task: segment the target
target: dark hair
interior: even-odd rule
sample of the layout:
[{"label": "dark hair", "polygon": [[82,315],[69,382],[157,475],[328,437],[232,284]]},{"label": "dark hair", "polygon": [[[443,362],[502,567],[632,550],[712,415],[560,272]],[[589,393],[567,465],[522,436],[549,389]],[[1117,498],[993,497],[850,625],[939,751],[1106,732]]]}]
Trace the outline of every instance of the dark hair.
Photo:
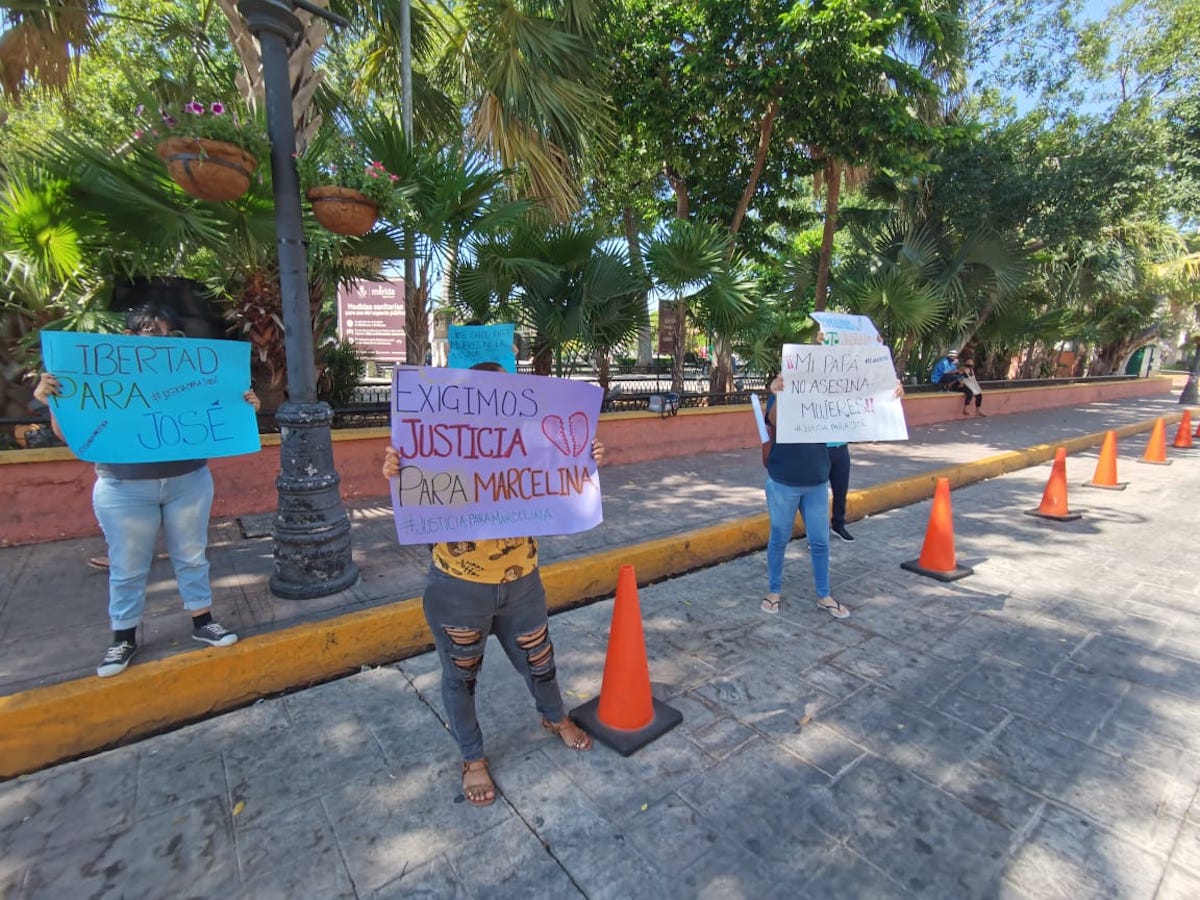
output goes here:
[{"label": "dark hair", "polygon": [[495,372],[502,372],[506,371],[502,365],[496,362],[492,362],[480,362],[475,364],[470,367],[471,370],[475,370]]},{"label": "dark hair", "polygon": [[174,310],[168,306],[156,303],[146,303],[129,309],[125,317],[125,329],[132,334],[137,334],[147,327],[152,326],[161,321],[166,324],[169,331],[175,331],[180,330],[180,322],[178,316]]}]

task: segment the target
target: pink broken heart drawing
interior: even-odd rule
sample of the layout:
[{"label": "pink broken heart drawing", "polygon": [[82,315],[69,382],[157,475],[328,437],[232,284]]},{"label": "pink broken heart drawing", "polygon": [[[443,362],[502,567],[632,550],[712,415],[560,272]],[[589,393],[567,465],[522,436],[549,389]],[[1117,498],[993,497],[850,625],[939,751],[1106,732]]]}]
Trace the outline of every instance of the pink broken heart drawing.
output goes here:
[{"label": "pink broken heart drawing", "polygon": [[543,418],[541,427],[544,434],[557,449],[567,456],[578,457],[590,444],[590,431],[587,415],[579,410],[570,415],[566,424],[558,414],[552,414]]}]

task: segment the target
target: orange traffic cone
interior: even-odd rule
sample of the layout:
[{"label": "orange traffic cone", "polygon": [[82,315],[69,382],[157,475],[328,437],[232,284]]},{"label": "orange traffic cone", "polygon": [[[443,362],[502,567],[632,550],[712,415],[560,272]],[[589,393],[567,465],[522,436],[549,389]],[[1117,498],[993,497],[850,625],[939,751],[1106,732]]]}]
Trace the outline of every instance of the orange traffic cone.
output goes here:
[{"label": "orange traffic cone", "polygon": [[1092,481],[1085,482],[1083,486],[1113,490],[1124,490],[1129,484],[1117,482],[1117,439],[1115,431],[1109,430],[1104,437],[1096,469]]},{"label": "orange traffic cone", "polygon": [[956,580],[974,573],[972,568],[956,565],[954,545],[952,514],[949,479],[941,476],[937,481],[925,540],[919,559],[901,563],[901,568],[946,582]]},{"label": "orange traffic cone", "polygon": [[1193,449],[1193,444],[1191,426],[1191,415],[1190,410],[1185,409],[1172,445],[1175,449]]},{"label": "orange traffic cone", "polygon": [[620,568],[600,697],[590,700],[571,711],[570,716],[580,727],[622,755],[628,756],[682,722],[682,713],[652,697],[635,573],[632,565],[624,565]]},{"label": "orange traffic cone", "polygon": [[1144,455],[1138,462],[1161,465],[1169,465],[1174,461],[1166,459],[1165,424],[1165,420],[1160,416],[1155,421]]},{"label": "orange traffic cone", "polygon": [[1029,515],[1059,521],[1071,521],[1081,518],[1081,513],[1069,511],[1067,500],[1066,459],[1066,449],[1060,446],[1056,451],[1051,474],[1040,505],[1037,509],[1025,511]]}]

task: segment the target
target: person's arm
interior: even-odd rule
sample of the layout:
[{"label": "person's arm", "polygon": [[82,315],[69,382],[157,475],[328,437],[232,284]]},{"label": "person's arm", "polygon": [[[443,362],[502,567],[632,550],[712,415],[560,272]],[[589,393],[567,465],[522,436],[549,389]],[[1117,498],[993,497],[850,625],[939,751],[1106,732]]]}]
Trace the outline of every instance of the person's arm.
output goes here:
[{"label": "person's arm", "polygon": [[33,396],[39,401],[46,405],[50,416],[51,427],[55,435],[65,444],[66,440],[53,410],[53,406],[50,402],[50,397],[61,394],[61,386],[57,378],[48,372],[43,372],[35,389]]},{"label": "person's arm", "polygon": [[[776,411],[777,405],[776,398],[773,396],[768,398],[765,414],[764,418],[769,431],[773,436],[776,426]],[[782,375],[777,375],[772,381],[769,386],[769,390],[772,395],[781,393],[784,389],[784,383]]]}]

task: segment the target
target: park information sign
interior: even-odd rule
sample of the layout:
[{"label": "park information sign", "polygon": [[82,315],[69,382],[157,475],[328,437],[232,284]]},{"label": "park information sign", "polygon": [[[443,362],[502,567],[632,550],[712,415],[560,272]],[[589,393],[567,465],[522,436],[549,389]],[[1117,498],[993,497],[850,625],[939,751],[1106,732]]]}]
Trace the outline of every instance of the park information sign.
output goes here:
[{"label": "park information sign", "polygon": [[51,399],[52,408],[71,450],[82,460],[104,463],[139,463],[209,458],[258,452],[260,445],[255,411],[242,397],[250,387],[250,345],[246,342],[128,335],[105,335],[42,331],[41,342],[45,369],[59,380],[62,394]]},{"label": "park information sign", "polygon": [[596,429],[603,392],[597,385],[550,377],[431,367],[398,367],[393,374],[391,421],[392,443],[401,456],[401,470],[391,486],[398,541],[405,544],[574,533],[594,527],[602,521],[600,482],[590,448]]},{"label": "park information sign", "polygon": [[368,352],[377,360],[387,362],[405,360],[406,354],[404,283],[402,280],[356,281],[340,288],[338,294],[338,338],[351,342],[359,349]]},{"label": "park information sign", "polygon": [[908,436],[901,399],[895,395],[897,382],[889,350],[885,345],[873,340],[859,345],[826,345],[784,344],[782,363],[783,391],[778,394],[777,431],[778,443],[811,443],[907,440]]}]

